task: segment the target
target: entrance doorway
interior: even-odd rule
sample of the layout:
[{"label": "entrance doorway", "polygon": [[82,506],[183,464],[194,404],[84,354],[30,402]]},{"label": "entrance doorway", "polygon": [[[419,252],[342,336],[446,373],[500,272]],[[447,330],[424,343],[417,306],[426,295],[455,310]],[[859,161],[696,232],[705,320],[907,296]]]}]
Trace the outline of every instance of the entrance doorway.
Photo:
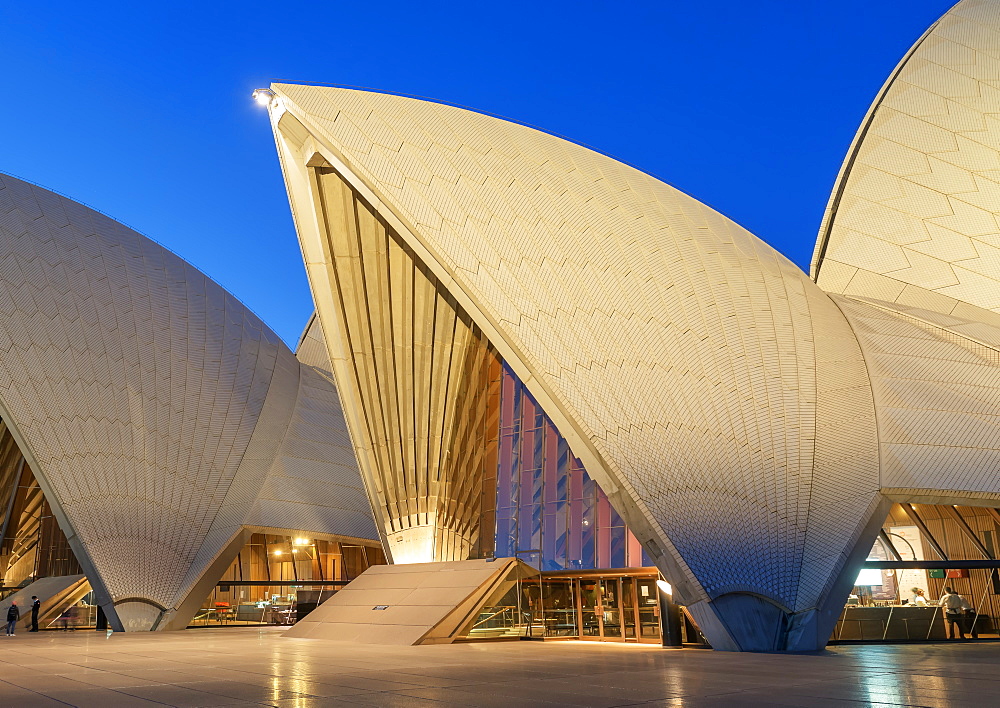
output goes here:
[{"label": "entrance doorway", "polygon": [[524,618],[523,637],[550,639],[558,638],[624,642],[660,642],[660,611],[656,583],[657,575],[651,574],[647,568],[633,575],[627,571],[603,571],[595,573],[565,572],[545,573],[520,581],[506,599],[514,616]]},{"label": "entrance doorway", "polygon": [[660,642],[659,606],[655,576],[613,576],[573,578],[579,600],[580,630],[579,638],[592,640],[638,642]]},{"label": "entrance doorway", "polygon": [[502,639],[574,639],[596,641],[658,643],[661,639],[660,608],[657,584],[658,572],[653,568],[550,572],[512,578],[471,617],[462,638],[469,640]]}]

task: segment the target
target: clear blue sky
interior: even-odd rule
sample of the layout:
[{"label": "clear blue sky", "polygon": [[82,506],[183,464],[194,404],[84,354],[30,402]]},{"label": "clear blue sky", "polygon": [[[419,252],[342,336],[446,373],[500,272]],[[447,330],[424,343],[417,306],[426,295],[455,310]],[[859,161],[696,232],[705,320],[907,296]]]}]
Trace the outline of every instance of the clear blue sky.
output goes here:
[{"label": "clear blue sky", "polygon": [[710,3],[553,1],[477,3],[244,1],[147,3],[11,0],[0,4],[0,62],[5,74],[4,108],[0,113],[0,169],[93,206],[155,239],[199,267],[240,297],[293,347],[312,307],[266,115],[250,99],[251,90],[275,79],[347,84],[431,97],[509,117],[560,134],[632,163],[723,212],[807,269],[822,211],[847,148],[871,100],[904,52],[952,4],[948,0],[732,1]]}]

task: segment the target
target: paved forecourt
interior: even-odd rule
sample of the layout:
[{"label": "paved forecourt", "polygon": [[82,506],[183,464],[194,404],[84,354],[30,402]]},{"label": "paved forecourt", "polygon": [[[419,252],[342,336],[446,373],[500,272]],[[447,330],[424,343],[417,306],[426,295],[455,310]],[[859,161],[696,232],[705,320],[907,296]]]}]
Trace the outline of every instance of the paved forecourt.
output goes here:
[{"label": "paved forecourt", "polygon": [[282,637],[283,628],[241,628],[111,636],[90,632],[46,632],[3,639],[0,649],[0,706],[99,706],[103,708],[130,706],[384,706],[388,707],[481,706],[763,706],[954,706],[991,704],[1000,693],[1000,644],[977,643],[895,646],[839,646],[822,653],[797,655],[735,654],[693,649],[669,650],[653,646],[576,642],[510,642],[407,647],[360,646],[346,643]]}]

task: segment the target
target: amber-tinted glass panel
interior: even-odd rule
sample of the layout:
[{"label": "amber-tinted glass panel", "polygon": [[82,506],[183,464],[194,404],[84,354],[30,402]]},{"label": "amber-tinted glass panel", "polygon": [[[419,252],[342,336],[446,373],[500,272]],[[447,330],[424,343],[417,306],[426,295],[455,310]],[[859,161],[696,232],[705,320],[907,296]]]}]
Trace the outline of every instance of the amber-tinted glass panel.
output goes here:
[{"label": "amber-tinted glass panel", "polygon": [[633,578],[627,577],[621,578],[621,610],[622,626],[624,634],[627,639],[637,639],[635,592],[635,582]]},{"label": "amber-tinted glass panel", "polygon": [[384,564],[386,560],[381,548],[373,545],[362,545],[312,538],[305,533],[289,535],[254,533],[225,573],[192,622],[193,626],[212,625],[292,624],[338,591],[371,566]]},{"label": "amber-tinted glass panel", "polygon": [[37,578],[83,574],[82,569],[30,468],[26,464],[10,432],[0,420],[0,588],[13,588],[26,585]]},{"label": "amber-tinted glass panel", "polygon": [[640,635],[642,639],[654,639],[660,637],[659,605],[655,579],[636,579],[636,597],[638,613],[638,620]]},{"label": "amber-tinted glass panel", "polygon": [[575,580],[570,578],[560,579],[543,578],[541,581],[544,636],[549,637],[564,637],[577,636],[578,632],[577,621],[577,611],[575,599]]},{"label": "amber-tinted glass panel", "polygon": [[580,636],[587,637],[602,637],[601,629],[602,609],[600,581],[596,580],[583,579],[578,582],[581,601],[581,620],[582,624]]},{"label": "amber-tinted glass panel", "polygon": [[601,596],[602,604],[604,637],[609,638],[617,638],[622,636],[620,595],[618,579],[606,579],[600,581]]}]

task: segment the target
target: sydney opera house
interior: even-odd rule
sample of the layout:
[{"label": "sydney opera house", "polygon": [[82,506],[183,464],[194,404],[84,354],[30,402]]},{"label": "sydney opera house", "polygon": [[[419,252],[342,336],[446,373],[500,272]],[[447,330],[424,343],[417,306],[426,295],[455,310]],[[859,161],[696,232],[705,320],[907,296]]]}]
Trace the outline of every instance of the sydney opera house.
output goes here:
[{"label": "sydney opera house", "polygon": [[102,214],[12,177],[0,176],[0,568],[7,589],[47,588],[54,606],[93,607],[94,622],[125,630],[178,629],[202,622],[298,622],[288,635],[403,643],[527,637],[660,642],[677,606],[684,636],[726,651],[811,650],[837,640],[943,639],[944,617],[924,602],[950,584],[975,602],[981,635],[1000,635],[1000,128],[1000,1],[962,0],[924,34],[894,70],[864,119],[835,183],[808,274],[731,220],[637,168],[538,129],[444,104],[352,89],[279,83],[257,93],[268,110],[316,309],[295,353],[229,293],[180,258]]}]

